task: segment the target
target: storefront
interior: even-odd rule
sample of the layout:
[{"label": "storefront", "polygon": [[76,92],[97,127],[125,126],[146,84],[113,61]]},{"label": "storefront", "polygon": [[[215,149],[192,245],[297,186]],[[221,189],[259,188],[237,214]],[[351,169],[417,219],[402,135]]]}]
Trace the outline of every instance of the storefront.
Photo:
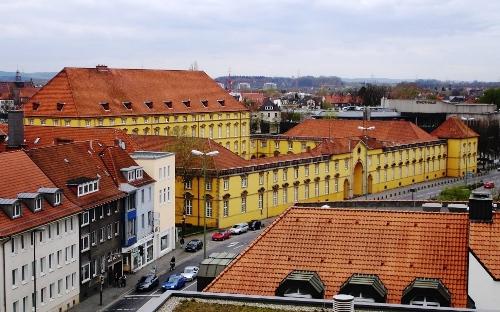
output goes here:
[{"label": "storefront", "polygon": [[149,235],[148,237],[142,239],[135,244],[131,246],[126,248],[122,248],[123,259],[124,263],[123,268],[125,272],[134,272],[140,269],[154,260],[153,239],[153,235]]}]

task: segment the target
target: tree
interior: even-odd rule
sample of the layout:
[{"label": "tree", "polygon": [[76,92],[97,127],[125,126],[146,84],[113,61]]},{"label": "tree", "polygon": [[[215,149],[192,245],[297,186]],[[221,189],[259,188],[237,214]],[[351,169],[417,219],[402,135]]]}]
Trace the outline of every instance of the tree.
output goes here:
[{"label": "tree", "polygon": [[415,83],[411,83],[403,82],[404,83],[400,83],[393,87],[390,91],[390,97],[394,99],[413,99],[417,97],[418,95],[422,93],[422,89],[419,88]]},{"label": "tree", "polygon": [[482,103],[492,104],[496,104],[498,109],[500,109],[500,88],[491,88],[493,89],[489,89],[484,92],[483,96],[480,97],[479,102]]},{"label": "tree", "polygon": [[379,106],[380,104],[381,98],[385,96],[386,92],[386,87],[373,85],[372,84],[368,84],[365,88],[365,86],[361,87],[358,91],[358,96],[360,96],[363,100],[363,104],[366,106]]}]

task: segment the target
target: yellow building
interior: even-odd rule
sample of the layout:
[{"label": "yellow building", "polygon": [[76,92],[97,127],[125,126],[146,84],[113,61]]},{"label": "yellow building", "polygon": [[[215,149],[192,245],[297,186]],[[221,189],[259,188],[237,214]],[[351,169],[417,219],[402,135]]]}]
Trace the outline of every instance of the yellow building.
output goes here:
[{"label": "yellow building", "polygon": [[250,114],[244,105],[237,101],[208,76],[203,72],[195,71],[133,69],[112,69],[101,65],[94,68],[64,68],[24,105],[25,124],[67,127],[106,127],[119,128],[130,134],[175,136],[179,135],[213,139],[231,151],[244,157],[249,153]]}]

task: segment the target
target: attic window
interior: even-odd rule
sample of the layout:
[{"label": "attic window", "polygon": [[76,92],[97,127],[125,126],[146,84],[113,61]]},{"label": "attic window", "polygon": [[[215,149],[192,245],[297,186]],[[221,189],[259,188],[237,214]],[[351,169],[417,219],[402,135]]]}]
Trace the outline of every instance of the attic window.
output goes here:
[{"label": "attic window", "polygon": [[17,217],[21,216],[21,206],[19,202],[17,202],[13,204],[13,212],[12,216],[13,218],[17,218]]},{"label": "attic window", "polygon": [[58,111],[62,111],[64,107],[65,103],[63,102],[58,102],[56,106]]},{"label": "attic window", "polygon": [[78,185],[78,194],[77,192],[78,197],[88,194],[93,193],[99,191],[99,180],[95,180],[93,181],[92,181],[84,183]]},{"label": "attic window", "polygon": [[423,306],[434,306],[449,307],[451,302],[451,295],[445,285],[441,281],[437,279],[421,278],[417,278],[411,283],[409,284],[403,292],[402,301],[403,304],[409,304]]},{"label": "attic window", "polygon": [[183,100],[182,102],[186,107],[190,107],[190,100]]},{"label": "attic window", "polygon": [[151,101],[145,101],[144,104],[150,109],[154,108],[153,107],[153,102]]},{"label": "attic window", "polygon": [[143,177],[143,170],[141,169],[137,169],[136,172],[136,178],[138,179],[142,179]]},{"label": "attic window", "polygon": [[166,108],[172,109],[172,101],[168,100],[164,101],[164,104],[168,107]]},{"label": "attic window", "polygon": [[41,210],[42,206],[42,200],[41,196],[40,196],[36,198],[35,203],[35,211],[37,211]]},{"label": "attic window", "polygon": [[225,106],[225,100],[223,99],[218,99],[217,101],[221,106]]},{"label": "attic window", "polygon": [[340,294],[345,294],[354,296],[356,301],[369,302],[375,302],[382,303],[386,302],[387,292],[386,288],[378,276],[374,275],[360,274],[354,274],[340,287]]},{"label": "attic window", "polygon": [[54,193],[54,205],[60,205],[61,203],[61,192],[58,192]]},{"label": "attic window", "polygon": [[132,102],[128,101],[125,101],[121,103],[125,106],[126,109],[131,110],[132,108]]},{"label": "attic window", "polygon": [[101,102],[100,104],[102,108],[106,111],[110,111],[109,103],[107,102]]},{"label": "attic window", "polygon": [[40,103],[38,102],[33,102],[32,105],[32,109],[33,111],[37,111],[40,105]]},{"label": "attic window", "polygon": [[206,100],[201,100],[201,102],[204,107],[208,107],[208,100],[204,99]]},{"label": "attic window", "polygon": [[324,284],[317,273],[313,271],[304,271],[297,270],[293,271],[281,281],[279,285],[275,291],[275,295],[279,296],[301,298],[306,298],[323,299],[325,290]]}]

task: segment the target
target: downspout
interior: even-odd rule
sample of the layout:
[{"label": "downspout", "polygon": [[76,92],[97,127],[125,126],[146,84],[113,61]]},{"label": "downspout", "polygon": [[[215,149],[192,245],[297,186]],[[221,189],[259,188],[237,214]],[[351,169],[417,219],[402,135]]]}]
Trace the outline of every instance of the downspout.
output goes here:
[{"label": "downspout", "polygon": [[1,242],[2,246],[3,266],[3,273],[4,271],[3,278],[3,296],[4,296],[3,300],[3,304],[4,308],[3,311],[7,311],[6,306],[6,281],[5,283],[6,278],[5,269],[6,269],[5,254],[5,243],[6,243],[12,239],[9,237],[5,238],[4,237],[2,241]]},{"label": "downspout", "polygon": [[198,183],[197,192],[197,200],[198,206],[197,219],[198,226],[200,226],[200,178],[201,177],[197,176],[197,185]]}]

